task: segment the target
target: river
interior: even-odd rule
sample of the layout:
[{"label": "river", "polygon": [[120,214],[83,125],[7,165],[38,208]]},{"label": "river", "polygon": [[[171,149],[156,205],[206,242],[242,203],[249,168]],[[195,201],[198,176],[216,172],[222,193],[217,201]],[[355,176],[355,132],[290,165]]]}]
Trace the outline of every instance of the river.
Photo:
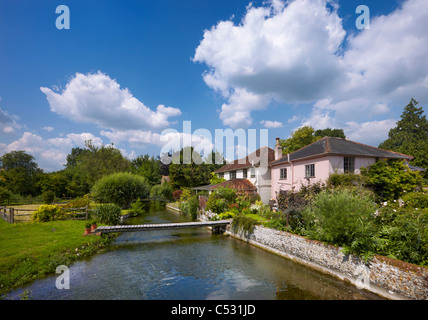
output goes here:
[{"label": "river", "polygon": [[[134,300],[138,299],[151,300],[203,300],[207,299],[238,300],[369,300],[382,298],[372,293],[358,289],[354,286],[261,249],[229,236],[214,234],[206,228],[121,233],[115,240],[109,249],[69,266],[70,274],[70,288],[60,290],[56,288],[57,273],[13,291],[9,296],[16,300],[25,289],[34,300]],[[126,220],[127,224],[139,224],[189,221],[189,219],[178,213],[162,208],[151,207],[146,214]]]}]

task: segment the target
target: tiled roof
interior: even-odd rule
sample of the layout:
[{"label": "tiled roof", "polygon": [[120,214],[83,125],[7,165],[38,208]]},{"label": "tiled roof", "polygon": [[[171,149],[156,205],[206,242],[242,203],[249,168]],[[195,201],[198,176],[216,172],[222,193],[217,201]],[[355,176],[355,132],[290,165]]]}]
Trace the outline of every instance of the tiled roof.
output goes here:
[{"label": "tiled roof", "polygon": [[236,190],[247,191],[257,191],[257,188],[247,179],[232,179],[234,180],[230,180],[214,185],[210,185],[194,188],[192,189],[199,190],[213,190],[219,188],[231,188]]},{"label": "tiled roof", "polygon": [[325,137],[298,150],[270,163],[270,165],[274,165],[290,161],[318,156],[333,155],[341,155],[354,156],[369,157],[393,159],[401,159],[410,160],[414,157],[407,155],[382,149],[366,145],[341,138],[331,137]]},{"label": "tiled roof", "polygon": [[[274,150],[268,147],[263,147],[248,155],[247,157],[235,160],[231,163],[227,164],[215,171],[215,173],[227,172],[252,167],[254,162],[254,166],[260,166],[260,161],[262,158],[262,165],[263,163],[263,159],[267,159],[267,163],[265,163],[266,167],[270,162],[274,161],[275,157]],[[267,155],[267,158],[263,158]]]}]

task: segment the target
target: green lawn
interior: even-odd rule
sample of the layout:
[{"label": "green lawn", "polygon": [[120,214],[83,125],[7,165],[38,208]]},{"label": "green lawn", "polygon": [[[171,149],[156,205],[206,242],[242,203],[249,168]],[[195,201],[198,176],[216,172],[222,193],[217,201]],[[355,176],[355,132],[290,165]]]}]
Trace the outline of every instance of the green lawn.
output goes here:
[{"label": "green lawn", "polygon": [[54,221],[42,223],[19,223],[11,225],[0,219],[0,298],[13,288],[18,287],[32,280],[43,277],[47,274],[55,272],[57,266],[62,265],[68,265],[76,260],[94,253],[107,245],[108,239],[104,239],[99,236],[83,236],[86,221],[70,220],[72,221]]}]

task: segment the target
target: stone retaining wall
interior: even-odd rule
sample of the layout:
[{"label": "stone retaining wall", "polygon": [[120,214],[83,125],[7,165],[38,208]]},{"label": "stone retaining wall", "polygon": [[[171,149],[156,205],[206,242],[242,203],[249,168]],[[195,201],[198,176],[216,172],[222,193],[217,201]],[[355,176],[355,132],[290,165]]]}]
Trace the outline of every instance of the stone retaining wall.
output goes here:
[{"label": "stone retaining wall", "polygon": [[329,274],[351,283],[360,288],[365,289],[390,299],[405,299],[428,300],[428,268],[421,267],[385,257],[377,256],[367,265],[360,258],[350,255],[344,255],[339,247],[328,245],[299,236],[284,232],[260,226],[256,226],[253,232],[249,235],[238,234],[234,233],[228,228],[228,233],[233,236],[307,266]]}]

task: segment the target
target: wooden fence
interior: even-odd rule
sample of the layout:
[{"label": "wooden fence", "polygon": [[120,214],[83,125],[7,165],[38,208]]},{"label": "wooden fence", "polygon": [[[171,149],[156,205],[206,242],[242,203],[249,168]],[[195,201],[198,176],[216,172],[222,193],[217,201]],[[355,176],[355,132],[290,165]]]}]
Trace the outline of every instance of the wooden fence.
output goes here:
[{"label": "wooden fence", "polygon": [[[0,207],[0,217],[7,222],[11,224],[18,222],[28,221],[29,219],[24,218],[30,216],[37,210],[31,209],[23,209],[11,207],[10,208],[4,207]],[[61,210],[65,211],[65,220],[89,220],[89,213],[93,210],[89,210],[88,206],[80,208],[61,208]],[[22,212],[28,212],[26,213],[20,213]]]}]

